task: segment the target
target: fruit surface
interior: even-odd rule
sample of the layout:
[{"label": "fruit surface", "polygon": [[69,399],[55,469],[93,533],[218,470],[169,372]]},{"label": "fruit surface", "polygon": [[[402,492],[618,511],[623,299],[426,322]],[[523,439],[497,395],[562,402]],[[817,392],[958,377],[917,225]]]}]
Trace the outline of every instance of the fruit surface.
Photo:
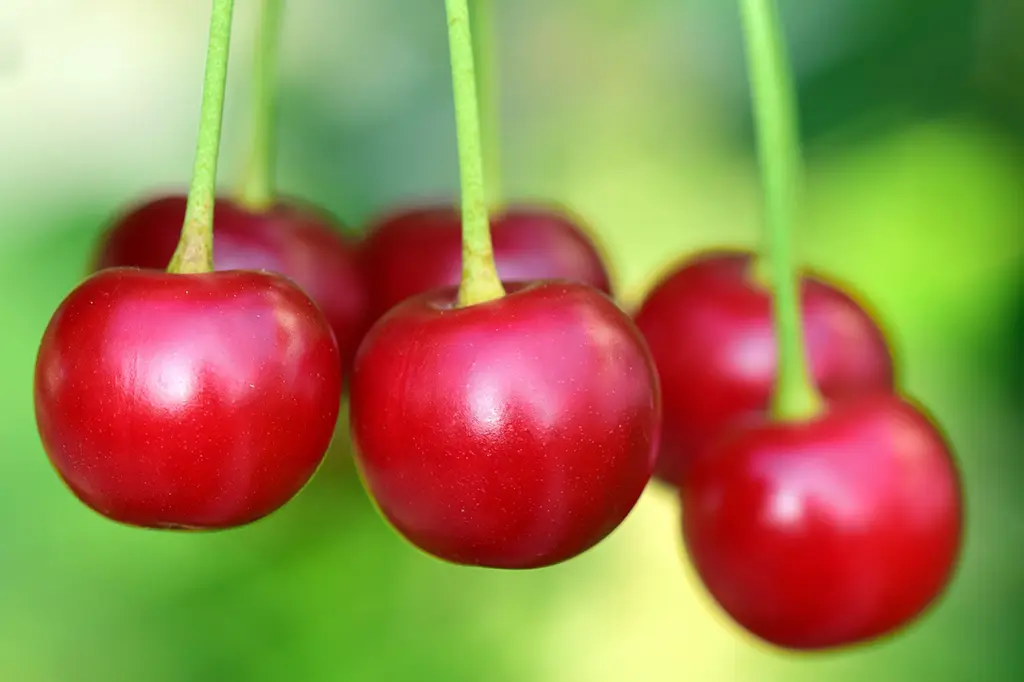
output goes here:
[{"label": "fruit surface", "polygon": [[[651,292],[634,318],[649,344],[661,378],[664,406],[662,444],[656,474],[663,481],[678,486],[690,465],[716,436],[739,419],[768,410],[778,366],[770,292],[754,278],[752,256],[743,253],[713,252],[695,258],[663,279]],[[842,399],[876,391],[891,392],[894,384],[893,359],[882,331],[867,312],[847,294],[817,278],[803,277],[801,290],[803,327],[811,375],[826,399]]]},{"label": "fruit surface", "polygon": [[[360,265],[357,245],[346,240],[334,227],[330,219],[314,208],[294,202],[281,202],[264,212],[250,212],[228,198],[218,198],[215,209],[214,256],[216,270],[265,270],[285,275],[299,285],[317,304],[327,317],[337,338],[341,355],[347,366],[368,326],[368,293]],[[120,265],[165,270],[177,245],[186,209],[186,196],[166,196],[139,205],[122,216],[104,237],[95,259],[96,270]]]},{"label": "fruit surface", "polygon": [[[373,316],[378,317],[404,299],[430,290],[459,284],[462,264],[460,211],[450,206],[435,205],[399,211],[380,220],[368,230],[364,251],[368,280],[372,284]],[[500,278],[506,282],[560,279],[585,283],[607,293],[612,292],[609,275],[592,239],[566,213],[542,206],[514,205],[492,216],[491,231],[495,260]]]},{"label": "fruit surface", "polygon": [[351,385],[351,428],[359,467],[367,487],[392,525],[415,545],[450,562],[500,568],[533,568],[554,564],[580,554],[607,536],[630,512],[650,478],[653,469],[660,410],[657,376],[642,338],[630,320],[608,297],[585,285],[563,282],[510,284],[504,298],[462,308],[454,308],[455,288],[413,297],[393,309],[370,330],[356,358]]},{"label": "fruit surface", "polygon": [[267,515],[289,501],[315,473],[330,442],[339,410],[342,377],[336,341],[323,314],[303,292],[283,277],[249,270],[187,275],[117,267],[92,275],[65,299],[52,318],[42,339],[35,371],[35,412],[42,444],[58,474],[84,503],[113,520],[142,527],[214,529],[243,525]]},{"label": "fruit surface", "polygon": [[946,589],[956,565],[962,541],[962,493],[958,471],[945,439],[925,414],[898,396],[877,394],[831,406],[822,416],[805,423],[752,422],[714,444],[708,456],[696,460],[681,490],[683,533],[687,550],[704,584],[723,609],[744,628],[774,645],[797,649],[822,649],[854,644],[889,634],[913,621]]}]

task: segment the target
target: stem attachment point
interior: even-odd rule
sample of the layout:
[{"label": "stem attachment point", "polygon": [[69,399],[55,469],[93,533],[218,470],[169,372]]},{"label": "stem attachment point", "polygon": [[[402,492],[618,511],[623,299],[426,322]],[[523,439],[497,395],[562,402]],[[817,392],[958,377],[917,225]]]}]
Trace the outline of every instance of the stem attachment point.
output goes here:
[{"label": "stem attachment point", "polygon": [[253,213],[265,211],[272,207],[276,199],[275,182],[276,142],[276,82],[283,4],[283,0],[261,0],[259,32],[256,44],[253,88],[251,106],[251,120],[252,132],[250,154],[237,202]]},{"label": "stem attachment point", "polygon": [[234,0],[213,0],[206,59],[199,128],[193,174],[186,205],[186,212],[179,242],[167,269],[170,273],[193,274],[210,272],[214,269],[213,246],[213,218],[216,195],[216,181],[227,74]]},{"label": "stem attachment point", "polygon": [[495,0],[474,0],[471,16],[476,65],[476,80],[480,109],[483,144],[484,172],[489,204],[492,212],[500,209],[502,198],[502,188],[500,107],[495,10]]},{"label": "stem attachment point", "polygon": [[766,237],[762,261],[755,263],[755,270],[762,275],[766,273],[772,289],[773,315],[778,356],[776,382],[771,409],[774,418],[781,421],[798,421],[812,418],[824,410],[824,402],[809,372],[803,331],[799,278],[792,257],[792,233],[801,167],[800,145],[796,109],[796,100],[784,38],[775,0],[740,0],[747,55],[750,87],[763,183]]},{"label": "stem attachment point", "polygon": [[490,232],[488,197],[485,188],[478,98],[468,0],[446,0],[460,175],[462,214],[462,276],[458,293],[458,306],[463,307],[482,303],[505,296],[505,291],[496,269]]}]

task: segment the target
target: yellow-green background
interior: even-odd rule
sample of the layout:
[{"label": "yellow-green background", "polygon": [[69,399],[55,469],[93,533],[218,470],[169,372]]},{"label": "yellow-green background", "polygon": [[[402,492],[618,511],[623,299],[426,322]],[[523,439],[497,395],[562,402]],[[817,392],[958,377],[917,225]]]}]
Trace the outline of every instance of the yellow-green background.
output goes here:
[{"label": "yellow-green background", "polygon": [[[708,600],[684,562],[674,500],[662,490],[650,490],[621,529],[592,553],[552,569],[521,573],[455,568],[421,555],[384,526],[347,468],[343,444],[312,485],[284,511],[250,528],[221,534],[175,535],[122,528],[87,511],[59,483],[37,443],[32,412],[31,379],[35,348],[51,311],[80,278],[93,240],[116,208],[151,191],[187,183],[191,166],[209,2],[197,0],[3,0],[0,7],[0,607],[0,682],[215,682],[219,681],[500,682],[1010,681],[1024,679],[1024,509],[1021,456],[1024,182],[1024,8],[1012,0],[793,0],[783,3],[800,84],[809,176],[798,247],[803,258],[852,284],[873,302],[896,344],[905,388],[932,408],[947,430],[964,467],[968,498],[968,536],[962,568],[946,600],[913,630],[876,646],[834,655],[787,656],[757,645],[727,622]],[[601,236],[626,303],[635,304],[655,274],[705,245],[757,243],[758,195],[735,6],[729,0],[499,0],[507,195],[561,200],[586,217]],[[457,178],[442,0],[289,0],[283,62],[281,184],[286,191],[325,203],[355,230],[395,201],[455,193]],[[238,3],[221,178],[230,190],[244,155],[255,0]]]}]

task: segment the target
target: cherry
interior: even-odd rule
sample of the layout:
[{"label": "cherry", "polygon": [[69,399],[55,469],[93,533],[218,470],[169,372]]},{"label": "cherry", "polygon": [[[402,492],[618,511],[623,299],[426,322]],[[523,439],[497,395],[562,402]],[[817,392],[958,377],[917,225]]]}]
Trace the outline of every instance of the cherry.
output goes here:
[{"label": "cherry", "polygon": [[501,568],[533,568],[557,563],[584,552],[610,533],[629,513],[649,480],[653,467],[660,413],[656,374],[642,337],[629,319],[604,295],[585,285],[565,282],[534,282],[509,285],[503,298],[456,308],[454,288],[413,297],[394,308],[369,331],[357,355],[350,384],[352,433],[358,466],[367,486],[387,519],[409,540],[427,552],[451,562]]},{"label": "cherry", "polygon": [[[335,335],[321,309],[293,282],[271,272],[239,270],[214,271],[213,244],[217,169],[234,1],[213,0],[193,176],[178,224],[180,232],[176,248],[156,265],[166,271],[126,267],[101,269],[67,295],[51,319],[40,344],[35,369],[35,413],[43,448],[61,478],[82,502],[110,519],[131,525],[156,528],[222,529],[254,522],[286,504],[310,479],[323,459],[332,438],[340,406],[343,369]],[[163,236],[162,217],[177,205],[158,204],[153,221],[143,220],[135,230]],[[122,234],[125,250],[152,257],[152,244],[136,242],[131,230]],[[263,24],[276,24],[275,2],[263,7]],[[266,188],[266,163],[260,163],[257,186]]]},{"label": "cherry", "polygon": [[[656,454],[660,408],[658,377],[646,345],[631,319],[605,294],[586,284],[562,279],[503,283],[496,266],[485,185],[468,0],[449,0],[445,4],[449,36],[461,184],[460,239],[454,244],[459,261],[457,284],[408,297],[384,314],[368,332],[356,355],[350,385],[350,426],[357,468],[383,515],[400,534],[424,551],[449,562],[496,568],[525,569],[553,565],[583,553],[611,533],[629,514],[650,479]],[[409,264],[425,263],[444,255],[420,243],[407,252],[416,256]],[[417,280],[417,286],[434,286],[430,281]],[[398,229],[412,239],[416,231]]]},{"label": "cherry", "polygon": [[[368,280],[371,286],[374,317],[378,317],[395,305],[408,297],[437,288],[458,285],[461,272],[461,213],[456,206],[432,205],[411,208],[393,213],[379,220],[368,230],[363,254]],[[593,241],[569,216],[555,209],[534,205],[513,205],[491,216],[492,240],[496,264],[502,281],[508,282],[547,279],[563,279],[585,283],[607,293],[612,292],[609,276]]]},{"label": "cherry", "polygon": [[[709,405],[704,411],[721,430],[688,461],[679,485],[683,540],[700,579],[723,610],[750,633],[774,645],[803,651],[854,645],[894,633],[923,614],[948,586],[960,555],[963,531],[962,490],[959,472],[943,435],[926,413],[892,391],[891,362],[880,334],[857,305],[834,289],[799,276],[791,256],[800,151],[794,91],[775,0],[741,0],[740,7],[749,66],[749,79],[760,155],[765,212],[766,254],[771,292],[771,334],[761,334],[762,303],[752,291],[753,266],[747,257],[710,257],[671,277],[647,304],[648,331],[659,337],[661,367],[678,400],[683,375],[691,379],[691,397],[673,406]],[[691,371],[688,358],[701,350],[713,371],[738,370],[721,376]],[[754,403],[764,370],[774,375],[767,403]],[[675,335],[679,365],[664,346]],[[733,412],[730,424],[716,423],[724,407]],[[703,330],[706,335],[690,345],[682,341]]]},{"label": "cherry", "polygon": [[[290,278],[312,297],[326,315],[337,339],[343,363],[347,367],[368,325],[368,293],[359,264],[357,247],[343,238],[331,224],[331,220],[316,209],[296,202],[279,200],[266,210],[250,210],[234,200],[222,197],[216,201],[214,245],[215,262],[217,270],[260,269],[282,274]],[[161,269],[166,268],[177,245],[186,208],[186,195],[171,195],[157,198],[134,207],[116,221],[102,240],[95,259],[95,270],[121,265]]]},{"label": "cherry", "polygon": [[[770,290],[755,279],[751,255],[735,252],[713,252],[698,256],[666,277],[651,292],[634,318],[648,342],[660,375],[664,405],[664,422],[656,476],[663,481],[678,486],[695,459],[721,431],[741,417],[768,411],[778,369]],[[827,399],[843,399],[874,391],[891,391],[894,383],[893,361],[882,332],[865,310],[846,294],[816,277],[802,277],[802,320],[812,378]]]},{"label": "cherry", "polygon": [[314,303],[288,279],[268,273],[233,271],[198,274],[173,274],[129,268],[113,268],[96,273],[69,294],[51,319],[40,345],[35,372],[35,408],[40,437],[52,464],[77,497],[99,513],[126,524],[158,528],[220,529],[246,524],[267,515],[290,500],[317,470],[332,437],[339,409],[342,377],[338,350],[329,325]]},{"label": "cherry", "polygon": [[704,584],[726,612],[748,631],[777,646],[799,649],[822,649],[866,641],[891,633],[920,615],[948,585],[958,559],[962,530],[961,488],[958,472],[944,438],[926,415],[901,398],[881,393],[833,404],[824,413],[807,422],[775,423],[757,419],[713,444],[713,454],[695,461],[681,488],[683,532],[687,549]]}]

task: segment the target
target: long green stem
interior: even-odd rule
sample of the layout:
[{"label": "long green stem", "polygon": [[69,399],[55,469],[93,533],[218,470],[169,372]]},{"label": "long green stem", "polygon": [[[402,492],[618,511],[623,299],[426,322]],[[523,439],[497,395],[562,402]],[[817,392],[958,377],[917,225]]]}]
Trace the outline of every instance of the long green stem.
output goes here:
[{"label": "long green stem", "polygon": [[471,17],[475,51],[477,87],[479,97],[486,187],[492,212],[501,206],[502,182],[500,124],[500,99],[499,95],[495,13],[494,0],[474,0]]},{"label": "long green stem", "polygon": [[809,374],[803,334],[798,275],[792,257],[792,232],[800,176],[801,158],[795,94],[790,75],[790,67],[775,0],[739,0],[746,42],[750,87],[757,133],[764,197],[766,239],[764,256],[769,267],[775,331],[778,350],[777,380],[772,405],[773,416],[779,420],[799,420],[811,418],[822,410],[822,399]]},{"label": "long green stem", "polygon": [[180,240],[168,267],[168,272],[186,274],[209,272],[213,270],[213,215],[216,192],[216,181],[227,73],[234,0],[213,0],[206,60],[199,129],[194,167]]},{"label": "long green stem", "polygon": [[250,155],[238,201],[251,211],[258,212],[270,208],[275,201],[276,119],[276,81],[283,0],[262,0],[259,33],[256,47],[251,119],[252,131]]},{"label": "long green stem", "polygon": [[472,36],[467,0],[446,0],[460,174],[462,210],[462,275],[457,304],[461,307],[482,303],[502,297],[505,293],[496,269],[490,232],[487,197],[485,188]]}]

